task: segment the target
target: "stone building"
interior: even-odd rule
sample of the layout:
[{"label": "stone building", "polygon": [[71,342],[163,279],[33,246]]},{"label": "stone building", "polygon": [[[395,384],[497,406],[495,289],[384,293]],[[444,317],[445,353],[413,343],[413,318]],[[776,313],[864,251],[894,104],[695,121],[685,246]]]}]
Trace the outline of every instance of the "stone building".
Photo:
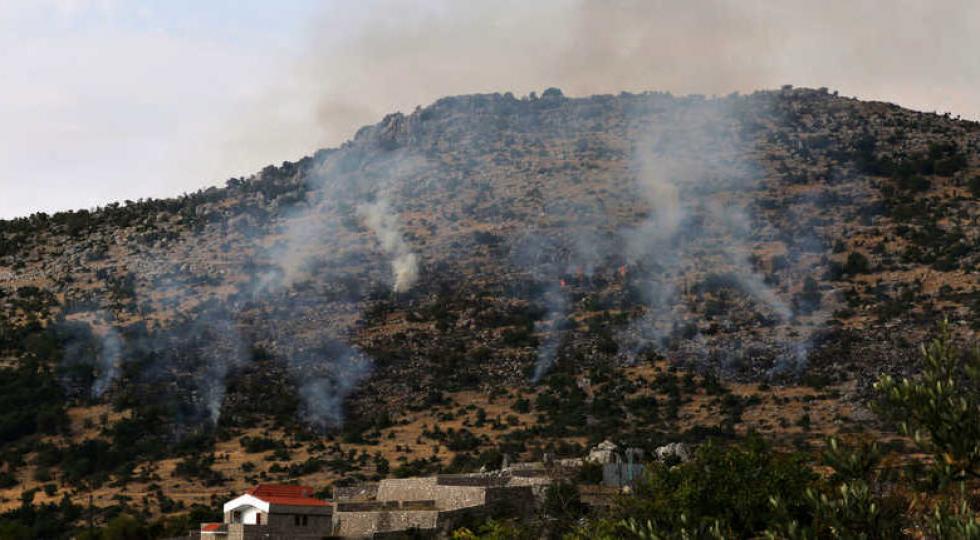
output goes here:
[{"label": "stone building", "polygon": [[487,474],[443,475],[422,478],[384,479],[377,483],[335,489],[334,535],[345,538],[379,538],[399,532],[412,530],[423,536],[433,536],[450,531],[469,522],[481,521],[494,516],[523,516],[532,511],[545,486],[552,481],[540,471],[518,469]]},{"label": "stone building", "polygon": [[318,540],[331,536],[333,504],[314,497],[312,488],[302,486],[262,484],[249,490],[244,494],[224,504],[224,523],[202,523],[199,536],[203,540],[251,540],[255,539],[280,540]]}]

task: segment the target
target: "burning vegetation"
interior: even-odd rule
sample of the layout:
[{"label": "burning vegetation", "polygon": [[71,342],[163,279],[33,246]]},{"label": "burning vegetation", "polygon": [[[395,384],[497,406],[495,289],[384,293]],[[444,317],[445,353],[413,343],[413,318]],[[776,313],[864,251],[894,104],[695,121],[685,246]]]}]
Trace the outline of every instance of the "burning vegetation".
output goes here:
[{"label": "burning vegetation", "polygon": [[[904,375],[914,370],[915,346],[943,315],[951,319],[951,340],[971,339],[979,322],[977,160],[980,131],[976,124],[801,88],[711,99],[653,93],[569,99],[553,88],[538,98],[496,94],[446,98],[408,115],[392,114],[342,146],[181,198],[130,202],[98,209],[0,221],[0,359],[11,386],[0,428],[5,488],[38,485],[48,499],[100,488],[117,495],[132,482],[148,493],[165,478],[212,493],[248,479],[314,478],[327,484],[378,475],[479,468],[503,453],[574,452],[612,435],[645,447],[679,438],[735,437],[752,428],[779,434],[833,431],[844,415],[876,427],[864,403],[878,374]],[[754,409],[799,406],[801,383],[833,412],[755,423]],[[458,398],[507,399],[509,410],[482,416]],[[146,513],[173,514],[176,502],[146,494]],[[265,464],[222,462],[223,456],[268,452]],[[767,404],[743,389],[762,386],[788,402]],[[78,412],[102,407],[105,417],[76,422]],[[451,433],[438,425],[459,420]]]}]

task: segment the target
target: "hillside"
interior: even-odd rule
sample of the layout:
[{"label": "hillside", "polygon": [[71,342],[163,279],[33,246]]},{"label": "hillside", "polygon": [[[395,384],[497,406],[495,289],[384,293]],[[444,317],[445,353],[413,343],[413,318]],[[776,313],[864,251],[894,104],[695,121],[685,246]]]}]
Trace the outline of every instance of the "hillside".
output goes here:
[{"label": "hillside", "polygon": [[0,342],[4,505],[13,508],[26,488],[41,488],[35,500],[83,502],[91,489],[108,515],[126,505],[151,515],[171,514],[261,479],[300,479],[321,487],[378,475],[473,469],[508,455],[574,454],[607,436],[649,448],[669,440],[732,436],[756,428],[780,444],[805,445],[830,432],[880,429],[866,407],[869,383],[879,374],[912,370],[919,343],[946,317],[960,340],[975,341],[980,322],[980,124],[837,96],[825,90],[786,89],[715,98],[650,93],[568,99],[555,88],[524,99],[505,94],[452,97],[361,129],[349,143],[178,199],[130,201],[97,209],[0,221]]}]

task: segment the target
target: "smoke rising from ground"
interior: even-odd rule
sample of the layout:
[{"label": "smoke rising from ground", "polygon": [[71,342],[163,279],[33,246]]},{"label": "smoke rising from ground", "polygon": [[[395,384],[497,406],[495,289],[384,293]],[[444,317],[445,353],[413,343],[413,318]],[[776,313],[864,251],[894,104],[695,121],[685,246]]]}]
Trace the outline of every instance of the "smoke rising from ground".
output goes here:
[{"label": "smoke rising from ground", "polygon": [[[648,346],[660,351],[678,329],[693,328],[700,316],[691,310],[691,304],[701,292],[737,291],[775,324],[788,327],[771,374],[798,374],[805,368],[811,330],[795,324],[795,311],[765,279],[752,260],[754,244],[772,239],[775,232],[765,218],[749,209],[747,195],[764,189],[765,171],[753,160],[754,140],[741,132],[733,99],[723,99],[707,102],[697,98],[677,102],[665,101],[659,106],[668,113],[656,123],[646,125],[641,114],[635,117],[638,135],[633,143],[634,190],[649,210],[647,216],[637,225],[622,232],[627,262],[634,267],[634,282],[639,285],[646,311],[619,334],[620,349],[629,359]],[[687,334],[682,346],[695,355],[708,354],[703,336]],[[737,355],[744,354],[748,344],[743,343],[730,353]],[[702,290],[694,296],[692,288]]]},{"label": "smoke rising from ground", "polygon": [[398,217],[386,199],[382,199],[375,202],[360,205],[357,209],[358,213],[377,237],[383,250],[390,256],[393,278],[393,290],[398,293],[407,292],[418,281],[419,265],[418,256],[413,252],[404,239],[399,228]]},{"label": "smoke rising from ground", "polygon": [[[58,325],[56,329],[64,344],[62,367],[69,370],[79,368],[91,370],[92,379],[88,390],[90,397],[97,399],[101,398],[117,378],[121,368],[123,343],[117,330],[112,325],[97,326],[90,321],[66,321]],[[93,315],[94,321],[108,321],[112,319],[102,310],[94,310]],[[69,386],[74,385],[73,376],[62,377]]]},{"label": "smoke rising from ground", "polygon": [[369,357],[341,342],[332,340],[312,350],[299,352],[291,361],[302,380],[298,383],[300,396],[304,407],[302,412],[304,419],[312,425],[322,429],[332,429],[341,426],[344,420],[344,401],[372,372],[373,363]]},{"label": "smoke rising from ground", "polygon": [[566,288],[570,286],[567,280],[588,281],[602,265],[607,263],[618,250],[615,236],[607,236],[600,234],[608,217],[585,208],[581,214],[573,212],[561,201],[556,200],[547,202],[545,212],[551,215],[578,216],[575,222],[558,231],[557,238],[532,231],[513,241],[510,254],[511,263],[532,280],[531,294],[528,299],[533,305],[543,310],[543,314],[535,323],[535,334],[540,335],[531,381],[535,385],[554,367],[567,327],[567,319],[573,307]]},{"label": "smoke rising from ground", "polygon": [[[376,0],[354,10],[331,6],[322,19],[343,32],[317,32],[311,50],[298,64],[296,77],[268,94],[269,103],[300,102],[316,114],[297,115],[308,129],[275,130],[304,136],[303,144],[335,144],[394,109],[410,110],[444,95],[499,90],[526,92],[558,85],[571,95],[650,89],[709,94],[776,86],[786,82],[820,86],[940,108],[972,107],[973,90],[951,91],[938,98],[924,80],[976,81],[978,75],[963,43],[968,18],[954,15],[975,12],[975,5],[926,6],[909,3],[882,18],[871,2],[767,6],[711,0],[693,9],[688,3],[626,0],[615,3],[590,0],[534,3],[505,2],[431,2],[405,15],[405,2]],[[731,267],[742,291],[777,321],[787,324],[796,314],[754,268],[749,247],[756,216],[725,194],[757,188],[750,160],[712,161],[726,145],[746,143],[731,133],[730,111],[720,110],[710,119],[676,115],[673,130],[643,128],[634,148],[637,195],[649,205],[647,219],[618,236],[646,306],[646,313],[622,334],[622,349],[633,355],[642,345],[657,344],[692,316],[684,300],[686,276],[703,276],[713,262]],[[394,292],[407,292],[419,279],[420,257],[401,232],[399,179],[406,170],[425,166],[421,159],[396,153],[387,163],[361,163],[355,150],[342,159],[325,156],[319,173],[310,179],[314,197],[290,212],[281,243],[266,252],[276,269],[261,276],[252,297],[267,298],[303,281],[315,271],[309,252],[324,248],[339,259],[343,253],[374,240],[380,246]],[[560,244],[543,249],[562,252],[544,266],[519,256],[516,265],[529,270],[542,286],[534,301],[545,310],[537,329],[542,338],[533,375],[536,381],[555,364],[563,325],[571,307],[558,276],[572,271],[588,275],[616,249],[581,222]],[[324,424],[337,424],[337,407],[371,368],[354,348],[320,356],[324,363],[336,362],[336,374],[304,380],[310,361],[293,365],[309,413]],[[240,366],[241,345],[222,347],[229,358],[207,362],[201,388],[212,422],[217,420],[227,375]],[[119,340],[109,332],[95,360],[97,377],[91,392],[100,396],[118,374]],[[711,251],[709,259],[698,259],[683,251],[690,238],[707,233],[726,238]],[[889,34],[854,23],[854,14],[873,13],[878,24],[899,29]],[[911,36],[910,54],[899,58],[887,45],[894,35]],[[231,131],[256,134],[255,119],[244,115]],[[234,335],[234,316],[205,323]],[[236,140],[236,155],[247,145],[269,146],[266,138]],[[805,334],[794,348],[796,360],[806,355]],[[941,23],[946,40],[925,40]],[[367,229],[354,241],[348,232],[359,226]],[[930,76],[951,71],[959,69],[955,78]],[[694,215],[706,215],[706,223],[695,222]]]},{"label": "smoke rising from ground", "polygon": [[101,345],[97,356],[99,369],[98,370],[98,375],[92,386],[92,395],[96,398],[101,398],[111,384],[118,376],[122,359],[121,355],[123,344],[118,332],[113,327],[109,327],[101,338]]},{"label": "smoke rising from ground", "polygon": [[[365,160],[371,154],[370,149],[352,149],[349,154],[330,153],[321,157],[305,180],[310,190],[307,201],[286,212],[281,241],[261,255],[273,265],[273,269],[259,276],[251,296],[269,301],[275,305],[281,319],[298,320],[309,317],[308,307],[288,293],[289,288],[314,277],[320,282],[340,281],[351,276],[335,266],[348,254],[370,252],[376,241],[390,269],[390,285],[394,293],[407,293],[419,279],[420,259],[401,232],[399,212],[390,201],[391,193],[401,188],[402,181],[424,166],[424,159],[398,152],[383,153],[376,161]],[[277,347],[283,352],[293,379],[299,390],[304,417],[310,424],[319,428],[335,428],[343,424],[343,401],[372,373],[373,363],[370,357],[345,341],[348,328],[321,328],[322,336],[313,343],[298,336],[276,334]],[[346,299],[359,305],[365,301],[362,293]],[[357,144],[374,144],[372,139]]]},{"label": "smoke rising from ground", "polygon": [[534,304],[544,309],[544,314],[535,323],[535,332],[543,337],[539,341],[533,373],[531,379],[532,383],[536,383],[554,366],[562,336],[561,328],[569,309],[569,302],[561,285],[565,268],[561,259],[562,246],[556,240],[532,232],[517,240],[511,250],[511,259],[518,268],[528,273],[536,288],[530,299]]}]

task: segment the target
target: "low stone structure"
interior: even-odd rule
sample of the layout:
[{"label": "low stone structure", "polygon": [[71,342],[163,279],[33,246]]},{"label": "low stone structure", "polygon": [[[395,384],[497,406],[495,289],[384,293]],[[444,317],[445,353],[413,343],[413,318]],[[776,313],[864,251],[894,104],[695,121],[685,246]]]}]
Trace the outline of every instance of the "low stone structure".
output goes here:
[{"label": "low stone structure", "polygon": [[597,445],[591,450],[586,458],[586,461],[595,463],[604,464],[613,463],[618,461],[618,453],[619,449],[617,445],[611,441],[605,440]]},{"label": "low stone structure", "polygon": [[658,461],[665,462],[677,462],[682,463],[687,461],[691,458],[692,450],[687,444],[679,442],[675,442],[656,448],[655,455]]},{"label": "low stone structure", "polygon": [[339,489],[335,492],[334,535],[347,538],[381,538],[400,531],[413,531],[422,535],[435,536],[441,532],[448,532],[468,521],[476,521],[496,516],[523,516],[532,510],[544,487],[551,483],[551,479],[541,471],[521,469],[514,471],[460,475],[442,475],[422,478],[386,479],[374,484]]},{"label": "low stone structure", "polygon": [[[583,501],[592,506],[610,506],[616,495],[627,492],[644,472],[644,452],[636,448],[621,449],[610,441],[603,441],[582,458],[555,460],[546,458],[543,462],[515,463],[498,471],[385,480],[352,486],[335,486],[333,503],[313,497],[313,489],[299,486],[261,485],[224,504],[224,523],[206,523],[189,537],[205,540],[299,539],[348,538],[398,538],[407,533],[414,537],[433,537],[495,517],[527,518],[544,498],[546,488],[560,479],[569,480],[575,478],[581,468],[590,464],[602,467],[601,484],[578,486]],[[690,458],[691,448],[681,443],[674,443],[656,449],[652,457],[664,462],[680,462]]]}]

